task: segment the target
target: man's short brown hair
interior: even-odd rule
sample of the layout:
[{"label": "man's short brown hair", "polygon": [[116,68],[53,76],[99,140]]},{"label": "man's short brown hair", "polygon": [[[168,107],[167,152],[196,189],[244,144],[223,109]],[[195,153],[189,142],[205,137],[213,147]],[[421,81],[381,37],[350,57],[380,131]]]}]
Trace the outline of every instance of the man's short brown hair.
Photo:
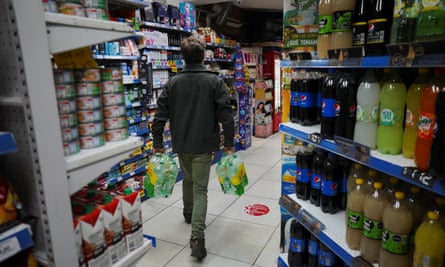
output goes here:
[{"label": "man's short brown hair", "polygon": [[183,39],[181,43],[181,48],[182,54],[186,64],[198,64],[203,62],[204,56],[205,47],[205,43],[196,37],[194,36],[190,36],[190,37]]}]

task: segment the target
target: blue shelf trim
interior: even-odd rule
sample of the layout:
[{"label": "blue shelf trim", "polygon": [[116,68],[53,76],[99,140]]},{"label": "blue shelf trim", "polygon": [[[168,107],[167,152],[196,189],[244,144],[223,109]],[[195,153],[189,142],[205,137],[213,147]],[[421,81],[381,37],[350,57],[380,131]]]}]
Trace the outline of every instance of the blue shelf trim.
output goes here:
[{"label": "blue shelf trim", "polygon": [[149,151],[147,151],[135,156],[124,160],[119,163],[119,166],[123,166],[139,160],[143,158],[147,157],[151,155],[151,152]]},{"label": "blue shelf trim", "polygon": [[117,55],[100,55],[94,54],[93,57],[94,59],[101,60],[139,60],[140,58],[140,56],[135,56]]},{"label": "blue shelf trim", "polygon": [[109,183],[117,183],[128,179],[142,172],[146,171],[147,167],[148,166],[142,166],[129,173],[123,175],[119,177],[114,177],[106,180],[108,184]]},{"label": "blue shelf trim", "polygon": [[138,79],[136,80],[135,80],[123,82],[124,85],[139,84],[142,82]]},{"label": "blue shelf trim", "polygon": [[140,101],[137,101],[130,104],[131,105],[126,105],[127,110],[128,109],[130,108],[134,108],[141,107],[142,105]]},{"label": "blue shelf trim", "polygon": [[140,136],[146,134],[150,133],[149,132],[149,129],[147,128],[143,129],[142,129],[135,132],[130,132],[129,135],[132,136]]},{"label": "blue shelf trim", "polygon": [[156,247],[156,237],[150,235],[144,234],[144,237],[152,241],[152,246],[155,247]]},{"label": "blue shelf trim", "polygon": [[170,66],[154,65],[152,67],[153,70],[170,70],[171,68]]},{"label": "blue shelf trim", "polygon": [[384,173],[395,177],[408,183],[415,185],[424,189],[428,191],[431,191],[442,196],[445,196],[445,191],[440,184],[439,180],[436,180],[431,188],[418,182],[403,175],[403,167],[395,164],[394,163],[370,156],[369,159],[365,162],[352,158],[338,151],[337,145],[333,141],[329,141],[322,139],[320,144],[316,144],[308,139],[308,133],[292,128],[285,124],[280,124],[279,131],[293,136],[303,141],[314,145],[319,146],[325,150],[336,154],[358,163],[360,163]]},{"label": "blue shelf trim", "polygon": [[8,132],[0,132],[0,155],[2,155],[17,151],[17,149],[13,134]]},{"label": "blue shelf trim", "polygon": [[341,61],[334,59],[324,59],[302,60],[282,60],[280,64],[282,68],[283,67],[292,67],[299,68],[303,67],[322,68],[346,68],[350,67],[363,68],[375,68],[390,67],[390,56],[369,56],[371,57],[356,58],[352,58]]},{"label": "blue shelf trim", "polygon": [[146,106],[150,109],[156,109],[157,108],[157,104],[149,104]]},{"label": "blue shelf trim", "polygon": [[288,267],[287,260],[285,259],[284,258],[286,254],[280,254],[282,255],[278,256],[277,265],[279,267]]},{"label": "blue shelf trim", "polygon": [[142,117],[135,118],[133,119],[129,119],[128,122],[129,124],[133,124],[138,123],[144,121],[148,120],[147,119],[147,117],[146,116],[142,116]]}]

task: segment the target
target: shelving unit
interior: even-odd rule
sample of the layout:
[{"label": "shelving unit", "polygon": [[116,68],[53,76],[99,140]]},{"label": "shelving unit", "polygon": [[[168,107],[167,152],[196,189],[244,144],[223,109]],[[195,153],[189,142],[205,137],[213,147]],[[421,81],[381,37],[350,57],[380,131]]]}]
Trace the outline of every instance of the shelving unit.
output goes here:
[{"label": "shelving unit", "polygon": [[[70,195],[90,180],[94,179],[144,143],[140,139],[131,137],[124,141],[111,143],[96,149],[85,150],[68,157],[64,157],[58,113],[51,58],[53,54],[104,42],[135,36],[134,29],[126,23],[108,21],[43,12],[41,1],[6,0],[0,3],[0,14],[4,19],[4,23],[0,24],[0,33],[5,41],[0,50],[2,56],[0,82],[0,131],[7,131],[13,134],[17,148],[16,152],[3,155],[0,165],[2,171],[10,180],[24,204],[26,212],[37,219],[33,234],[34,243],[33,252],[40,264],[51,267],[55,266],[74,267],[78,265],[70,201]],[[128,266],[132,264],[152,246],[148,240],[143,247],[130,254],[115,266]],[[142,3],[134,1],[113,0],[127,4],[131,3],[137,7],[143,7]]]}]

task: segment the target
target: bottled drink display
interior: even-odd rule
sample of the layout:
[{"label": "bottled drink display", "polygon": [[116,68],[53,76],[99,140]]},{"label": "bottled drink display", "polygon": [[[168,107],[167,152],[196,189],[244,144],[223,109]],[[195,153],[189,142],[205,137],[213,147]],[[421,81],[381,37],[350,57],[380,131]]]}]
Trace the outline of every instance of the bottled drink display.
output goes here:
[{"label": "bottled drink display", "polygon": [[307,148],[303,150],[298,152],[297,151],[296,160],[296,167],[297,165],[296,174],[296,193],[297,197],[304,200],[308,200],[310,193],[311,189],[312,167],[312,162],[313,154],[312,150]]},{"label": "bottled drink display", "polygon": [[366,177],[367,168],[365,166],[358,163],[354,163],[351,167],[349,173],[347,184],[347,191],[348,193],[352,191],[355,187],[355,179],[358,178],[362,178]]},{"label": "bottled drink display", "polygon": [[394,194],[398,189],[399,185],[399,181],[397,178],[393,177],[389,177],[389,178],[386,182],[386,192],[388,199],[392,200],[394,198]]},{"label": "bottled drink display", "polygon": [[417,135],[414,158],[416,166],[421,170],[428,170],[431,148],[435,125],[435,106],[438,94],[445,86],[445,69],[436,69],[434,77],[430,82],[430,84],[423,90],[420,100],[420,112]]},{"label": "bottled drink display", "polygon": [[362,187],[365,181],[361,178],[357,178],[355,181],[356,185],[355,189],[350,192],[348,196],[346,215],[346,242],[349,248],[357,250],[360,249],[360,242],[362,234],[363,222],[364,218],[363,209],[363,203],[367,192],[364,191]]},{"label": "bottled drink display", "polygon": [[[439,177],[443,177],[445,173],[445,157],[441,156],[445,154],[445,90],[442,90],[437,97],[435,110],[437,127],[437,131],[434,136],[433,141],[430,157],[430,161],[429,165],[431,172],[435,174]],[[441,181],[443,186],[445,186],[444,181]]]},{"label": "bottled drink display", "polygon": [[288,252],[288,261],[289,267],[295,267],[304,266],[307,261],[306,247],[307,237],[307,232],[303,226],[298,221],[294,220],[291,222],[290,233],[290,240]]},{"label": "bottled drink display", "polygon": [[331,46],[331,38],[333,23],[333,13],[332,8],[333,4],[333,0],[320,0],[319,3],[319,33],[317,41],[317,54],[320,59],[324,59],[328,58],[328,50]]},{"label": "bottled drink display", "polygon": [[307,72],[303,74],[301,79],[297,81],[297,87],[299,91],[299,99],[300,97],[299,106],[299,120],[302,125],[312,125],[318,123],[317,116],[318,118],[317,102],[318,84],[318,80],[310,73]]},{"label": "bottled drink display", "polygon": [[377,135],[377,147],[378,151],[384,154],[399,154],[402,149],[403,127],[404,116],[406,97],[406,87],[399,75],[393,69],[388,79],[384,84],[380,96],[380,117]]},{"label": "bottled drink display", "polygon": [[380,86],[374,75],[374,71],[372,69],[368,69],[364,79],[360,84],[357,91],[357,109],[356,122],[354,132],[354,141],[366,145],[372,149],[376,148],[378,123],[380,91]]},{"label": "bottled drink display", "polygon": [[333,27],[331,39],[331,49],[348,48],[352,48],[352,14],[354,10],[355,4],[355,0],[333,0]]},{"label": "bottled drink display", "polygon": [[423,199],[422,193],[420,188],[415,186],[411,186],[409,192],[408,199],[414,218],[413,224],[415,229],[422,223],[425,213],[426,215],[426,210],[427,204]]},{"label": "bottled drink display", "polygon": [[321,189],[320,205],[323,212],[333,214],[337,212],[339,208],[338,205],[338,182],[340,178],[341,174],[339,171],[337,160],[333,154],[329,154],[328,158],[324,161]]},{"label": "bottled drink display", "polygon": [[289,113],[290,119],[291,121],[297,123],[299,122],[299,101],[300,101],[298,89],[298,84],[296,79],[292,79],[291,81],[291,85],[290,90],[291,88],[290,103],[290,115]]},{"label": "bottled drink display", "polygon": [[412,260],[409,253],[409,245],[410,235],[413,229],[413,215],[408,203],[405,199],[405,193],[398,191],[395,194],[395,200],[386,206],[383,213],[383,225],[382,242],[379,257],[379,266],[383,267],[404,266],[410,266]]},{"label": "bottled drink display", "polygon": [[315,236],[311,234],[309,239],[308,242],[308,254],[307,267],[317,267],[318,262],[319,244],[318,240]]},{"label": "bottled drink display", "polygon": [[443,243],[445,239],[445,234],[444,230],[438,220],[439,218],[439,214],[433,211],[429,211],[427,214],[427,219],[419,227],[416,232],[415,237],[415,248],[413,262],[413,267],[438,267],[442,266],[445,250]]},{"label": "bottled drink display", "polygon": [[343,73],[339,77],[336,88],[336,104],[335,106],[336,110],[335,127],[334,134],[343,137],[347,138],[352,139],[356,120],[356,92],[357,88],[354,80],[351,74],[347,73]]},{"label": "bottled drink display", "polygon": [[385,194],[382,190],[383,184],[380,182],[375,182],[373,185],[373,191],[365,197],[363,204],[364,219],[362,235],[360,243],[360,251],[362,255],[368,262],[373,263],[379,261],[379,254],[381,246],[381,242],[383,227],[383,212],[385,208],[389,201]]},{"label": "bottled drink display", "polygon": [[428,69],[419,69],[419,73],[416,79],[410,86],[407,93],[406,105],[407,105],[405,116],[405,128],[403,136],[403,140],[402,151],[404,157],[409,158],[414,158],[415,147],[417,136],[417,127],[420,114],[420,99],[423,91],[426,87],[430,79]]},{"label": "bottled drink display", "polygon": [[322,175],[323,169],[323,164],[327,156],[326,157],[326,152],[323,150],[319,149],[314,155],[312,162],[312,176],[311,180],[310,201],[311,203],[317,206],[320,206],[321,184]]},{"label": "bottled drink display", "polygon": [[392,17],[391,13],[393,9],[392,1],[376,0],[371,0],[369,9],[370,9],[368,20],[368,29],[366,45],[366,51],[367,55],[376,54],[386,54],[386,49],[385,45],[389,42]]},{"label": "bottled drink display", "polygon": [[368,30],[368,18],[369,6],[366,5],[370,2],[367,0],[355,0],[355,8],[353,13],[352,22],[352,34],[353,32],[352,46],[359,46],[363,47],[366,45],[366,41]]},{"label": "bottled drink display", "polygon": [[417,0],[411,0],[407,1],[395,0],[394,3],[393,16],[393,20],[391,30],[391,43],[411,42],[415,40],[416,31],[418,18],[421,7],[421,1]]},{"label": "bottled drink display", "polygon": [[334,135],[336,110],[335,105],[336,107],[336,77],[334,73],[329,73],[325,78],[322,87],[322,103],[321,126],[321,137],[325,139],[333,139]]},{"label": "bottled drink display", "polygon": [[347,188],[347,181],[349,174],[351,163],[348,159],[340,157],[339,158],[339,166],[341,175],[339,183],[338,202],[340,211],[341,210],[346,210],[347,206],[347,197],[348,193]]},{"label": "bottled drink display", "polygon": [[437,197],[434,199],[434,203],[433,210],[439,214],[439,221],[444,229],[445,229],[445,198],[443,197]]},{"label": "bottled drink display", "polygon": [[440,39],[445,37],[445,9],[443,8],[444,4],[444,0],[438,0],[436,1],[421,1],[421,8],[418,19],[416,29],[416,40],[427,40]]}]

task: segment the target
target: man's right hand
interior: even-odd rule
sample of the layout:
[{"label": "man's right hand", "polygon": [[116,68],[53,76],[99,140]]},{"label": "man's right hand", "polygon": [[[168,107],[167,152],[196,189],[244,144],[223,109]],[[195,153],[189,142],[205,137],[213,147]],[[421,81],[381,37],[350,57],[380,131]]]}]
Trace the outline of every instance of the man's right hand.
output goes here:
[{"label": "man's right hand", "polygon": [[152,149],[153,153],[154,154],[158,154],[156,153],[163,154],[165,153],[165,149],[163,148],[154,148]]},{"label": "man's right hand", "polygon": [[224,147],[223,151],[227,154],[229,154],[229,155],[234,153],[236,152],[234,147],[233,146],[231,147]]}]

